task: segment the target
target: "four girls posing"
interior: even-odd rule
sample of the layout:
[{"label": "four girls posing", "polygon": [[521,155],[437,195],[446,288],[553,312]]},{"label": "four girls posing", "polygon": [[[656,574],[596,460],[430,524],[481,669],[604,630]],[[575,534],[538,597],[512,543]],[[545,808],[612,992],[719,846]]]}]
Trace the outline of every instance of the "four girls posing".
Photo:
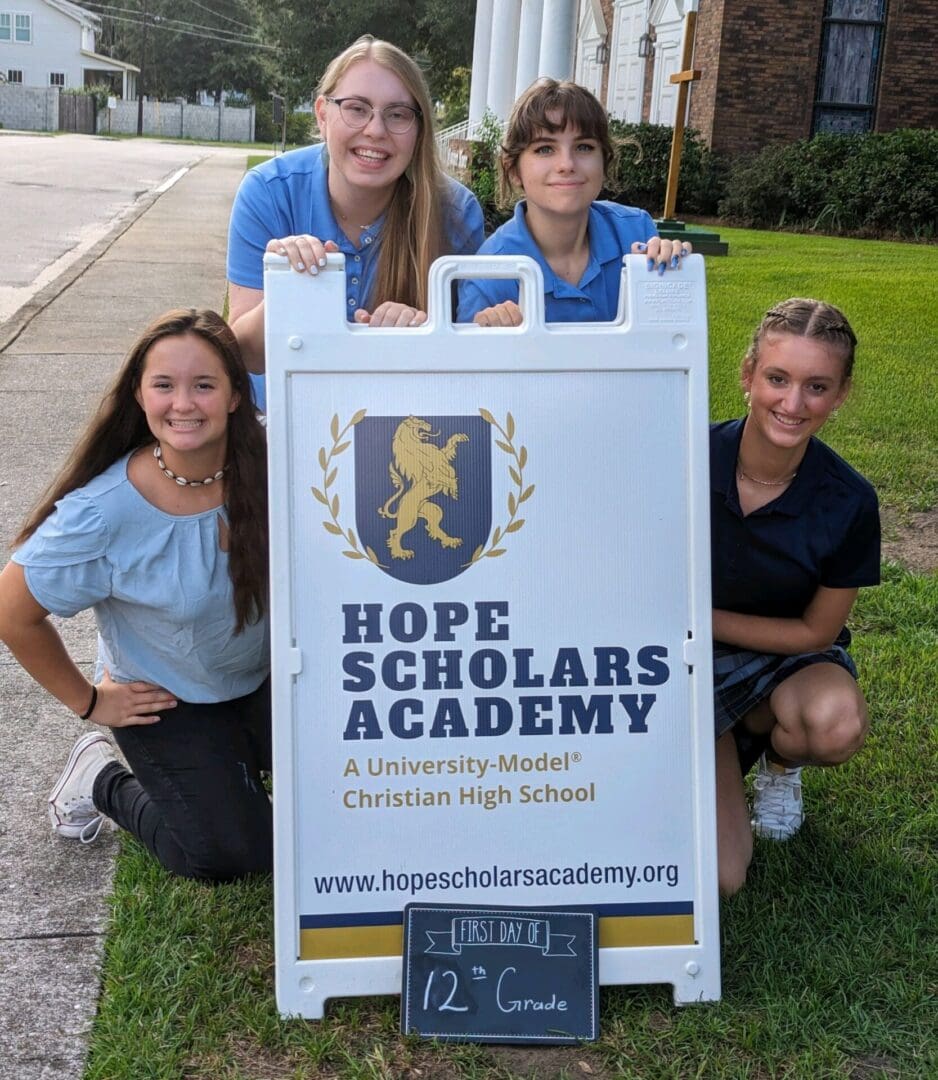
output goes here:
[{"label": "four girls posing", "polygon": [[[349,318],[376,326],[415,326],[425,320],[428,267],[440,253],[475,253],[482,239],[482,214],[472,193],[442,174],[436,162],[426,87],[416,65],[394,47],[366,36],[334,60],[322,80],[315,108],[324,143],[273,159],[247,175],[232,210],[228,262],[232,332],[213,312],[173,312],[156,321],[138,341],[72,459],[17,538],[18,548],[0,577],[0,637],[35,679],[82,718],[112,729],[131,770],[119,763],[100,729],[80,738],[49,800],[53,826],[61,835],[93,839],[105,815],[135,834],[168,870],[217,881],[271,868],[271,811],[260,773],[270,768],[267,642],[265,456],[245,368],[263,371],[263,252],[285,253],[296,271],[317,274],[330,250],[346,254]],[[743,884],[753,848],[742,775],[761,753],[753,825],[762,833],[786,839],[801,825],[800,765],[844,762],[861,746],[869,723],[843,627],[859,587],[879,581],[879,523],[874,490],[815,436],[850,390],[855,338],[841,312],[817,300],[789,300],[770,311],[756,332],[741,371],[750,413],[711,429],[711,474],[719,861],[721,888],[730,894]],[[659,239],[647,212],[597,200],[615,156],[605,112],[592,95],[573,84],[540,79],[515,104],[501,156],[501,193],[524,192],[513,218],[480,247],[482,253],[529,254],[542,266],[548,321],[610,321],[617,315],[622,256],[631,251],[647,252],[650,270],[678,269],[690,246]],[[488,280],[461,283],[458,318],[485,326],[520,324],[516,282]],[[92,606],[101,632],[96,683],[89,684],[68,656],[47,614],[69,615]]]}]

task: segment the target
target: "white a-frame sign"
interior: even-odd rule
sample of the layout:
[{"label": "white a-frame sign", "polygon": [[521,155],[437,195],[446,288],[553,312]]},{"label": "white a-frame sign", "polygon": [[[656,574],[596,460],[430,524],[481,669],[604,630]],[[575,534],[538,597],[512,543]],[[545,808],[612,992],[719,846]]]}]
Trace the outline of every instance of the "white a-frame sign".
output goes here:
[{"label": "white a-frame sign", "polygon": [[[635,255],[625,260],[619,322],[544,326],[541,272],[526,258],[445,259],[432,268],[429,324],[415,330],[382,330],[348,323],[343,257],[333,255],[315,279],[268,256],[265,277],[271,503],[277,1000],[282,1013],[318,1019],[330,997],[401,992],[402,910],[408,902],[592,910],[598,914],[601,984],[670,982],[677,1002],[715,1000],[720,992],[714,789],[709,573],[706,296],[701,256],[659,278]],[[447,317],[455,277],[520,277],[525,323],[509,330],[454,325]]]}]

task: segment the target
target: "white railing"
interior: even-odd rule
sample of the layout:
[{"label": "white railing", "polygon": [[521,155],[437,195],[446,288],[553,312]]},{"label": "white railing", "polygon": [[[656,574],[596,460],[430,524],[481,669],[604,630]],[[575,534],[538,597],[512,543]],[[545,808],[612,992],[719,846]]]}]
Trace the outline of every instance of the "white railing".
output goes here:
[{"label": "white railing", "polygon": [[471,121],[467,120],[443,129],[436,134],[436,140],[441,160],[445,168],[459,170],[468,167],[468,155],[465,145],[477,137],[483,121]]}]

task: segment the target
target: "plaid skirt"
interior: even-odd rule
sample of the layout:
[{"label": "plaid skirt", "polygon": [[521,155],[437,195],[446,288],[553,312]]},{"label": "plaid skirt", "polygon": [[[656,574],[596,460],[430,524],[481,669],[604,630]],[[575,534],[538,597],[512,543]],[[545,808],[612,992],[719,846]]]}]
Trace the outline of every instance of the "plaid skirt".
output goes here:
[{"label": "plaid skirt", "polygon": [[820,652],[792,655],[769,654],[723,646],[715,642],[713,650],[714,684],[714,710],[715,730],[717,739],[733,727],[752,709],[770,696],[779,685],[798,671],[814,664],[833,663],[845,668],[856,680],[857,669],[845,646],[850,640],[845,633],[830,649]]}]

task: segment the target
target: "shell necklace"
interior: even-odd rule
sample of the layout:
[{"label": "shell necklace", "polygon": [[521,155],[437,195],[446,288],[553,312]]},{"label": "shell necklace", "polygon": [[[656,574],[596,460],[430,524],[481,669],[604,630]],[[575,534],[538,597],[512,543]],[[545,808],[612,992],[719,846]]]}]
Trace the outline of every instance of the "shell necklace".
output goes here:
[{"label": "shell necklace", "polygon": [[153,455],[163,475],[180,486],[187,486],[196,487],[209,485],[221,479],[227,467],[225,466],[213,475],[201,480],[189,480],[175,473],[168,468],[162,456],[161,446],[158,442],[153,449]]}]

